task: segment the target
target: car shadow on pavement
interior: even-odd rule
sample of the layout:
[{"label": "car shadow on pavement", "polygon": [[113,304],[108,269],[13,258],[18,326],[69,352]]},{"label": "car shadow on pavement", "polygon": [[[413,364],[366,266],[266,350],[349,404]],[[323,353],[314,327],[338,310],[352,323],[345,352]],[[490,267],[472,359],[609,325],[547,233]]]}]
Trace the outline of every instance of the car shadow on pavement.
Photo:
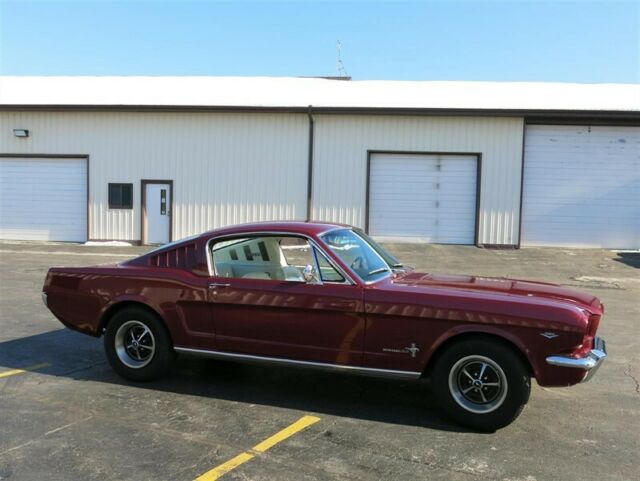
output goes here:
[{"label": "car shadow on pavement", "polygon": [[616,256],[613,260],[627,265],[636,268],[640,269],[640,252],[616,252]]},{"label": "car shadow on pavement", "polygon": [[159,381],[144,383],[132,383],[121,378],[110,369],[102,349],[102,340],[85,336],[66,329],[60,329],[0,343],[0,371],[7,369],[21,369],[41,363],[50,363],[48,367],[38,369],[38,373],[50,376],[112,384],[242,403],[270,406],[394,424],[416,426],[445,431],[470,432],[448,420],[437,406],[426,381],[405,381],[361,376],[345,373],[332,373],[301,368],[259,365],[180,356],[172,372]]}]

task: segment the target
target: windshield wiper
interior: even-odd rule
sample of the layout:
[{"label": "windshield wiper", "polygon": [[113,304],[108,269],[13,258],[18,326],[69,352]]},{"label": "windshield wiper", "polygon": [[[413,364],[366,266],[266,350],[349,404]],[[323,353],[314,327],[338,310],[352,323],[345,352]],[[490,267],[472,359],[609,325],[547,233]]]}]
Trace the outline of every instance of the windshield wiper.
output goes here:
[{"label": "windshield wiper", "polygon": [[382,268],[375,269],[367,273],[367,276],[369,276],[380,273],[388,271],[388,268],[384,267],[380,267]]}]

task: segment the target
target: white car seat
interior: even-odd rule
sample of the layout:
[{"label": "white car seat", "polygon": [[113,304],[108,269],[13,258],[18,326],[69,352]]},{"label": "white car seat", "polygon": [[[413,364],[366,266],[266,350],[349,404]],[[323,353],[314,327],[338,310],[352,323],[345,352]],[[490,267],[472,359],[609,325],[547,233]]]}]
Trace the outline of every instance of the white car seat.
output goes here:
[{"label": "white car seat", "polygon": [[272,279],[272,278],[269,273],[265,272],[261,272],[257,271],[258,272],[249,272],[243,275],[242,278],[253,279],[264,279],[268,280]]},{"label": "white car seat", "polygon": [[292,266],[283,266],[282,268],[283,276],[284,280],[289,281],[297,281],[304,282],[304,278],[299,268]]}]

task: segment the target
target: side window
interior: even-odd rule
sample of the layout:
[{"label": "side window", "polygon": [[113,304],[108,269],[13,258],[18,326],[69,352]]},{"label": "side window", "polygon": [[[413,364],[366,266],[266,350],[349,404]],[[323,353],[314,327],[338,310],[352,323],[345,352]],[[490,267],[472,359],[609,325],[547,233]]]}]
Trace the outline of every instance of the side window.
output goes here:
[{"label": "side window", "polygon": [[333,267],[323,253],[315,249],[316,256],[318,264],[320,271],[320,277],[323,282],[344,282],[345,280],[343,276]]},{"label": "side window", "polygon": [[335,269],[324,255],[311,246],[305,238],[292,236],[256,236],[222,240],[213,244],[211,254],[216,277],[255,279],[298,282],[304,282],[303,270],[307,265],[316,266],[316,259],[321,280],[325,282],[344,282],[343,276]]},{"label": "side window", "polygon": [[308,264],[314,264],[310,247],[305,239],[294,237],[268,236],[257,236],[223,240],[213,244],[211,255],[216,277],[305,282],[301,270]]},{"label": "side window", "polygon": [[215,272],[218,277],[237,278],[272,279],[278,279],[278,265],[277,247],[274,247],[274,239],[269,237],[249,237],[225,240],[215,243],[212,247],[212,258]]},{"label": "side window", "polygon": [[307,240],[299,237],[281,237],[279,243],[284,261],[288,267],[297,267],[302,269],[307,265],[315,265],[311,248]]}]

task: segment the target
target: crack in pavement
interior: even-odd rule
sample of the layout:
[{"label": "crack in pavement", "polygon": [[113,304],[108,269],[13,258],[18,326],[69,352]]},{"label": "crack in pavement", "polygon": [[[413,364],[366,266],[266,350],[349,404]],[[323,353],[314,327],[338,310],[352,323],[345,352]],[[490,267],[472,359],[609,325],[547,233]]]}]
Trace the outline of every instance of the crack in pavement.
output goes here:
[{"label": "crack in pavement", "polygon": [[[499,481],[501,478],[492,473],[486,472],[474,472],[470,470],[441,462],[436,460],[432,460],[418,459],[404,455],[398,455],[394,456],[384,452],[378,452],[377,455],[381,457],[395,461],[399,461],[422,466],[427,468],[438,469],[446,472],[450,472],[471,477],[474,479],[481,479],[489,481]],[[338,439],[325,437],[326,440],[338,447],[353,450],[358,450],[348,443],[345,443]]]},{"label": "crack in pavement", "polygon": [[50,435],[69,428],[73,426],[84,422],[92,418],[94,416],[89,414],[89,416],[48,431],[43,434],[17,446],[7,449],[4,451],[0,452],[0,456],[2,456],[9,453],[22,448]]},{"label": "crack in pavement", "polygon": [[630,362],[623,371],[624,375],[630,378],[635,384],[635,392],[640,395],[640,383],[636,377],[632,374],[631,373],[632,364]]}]

